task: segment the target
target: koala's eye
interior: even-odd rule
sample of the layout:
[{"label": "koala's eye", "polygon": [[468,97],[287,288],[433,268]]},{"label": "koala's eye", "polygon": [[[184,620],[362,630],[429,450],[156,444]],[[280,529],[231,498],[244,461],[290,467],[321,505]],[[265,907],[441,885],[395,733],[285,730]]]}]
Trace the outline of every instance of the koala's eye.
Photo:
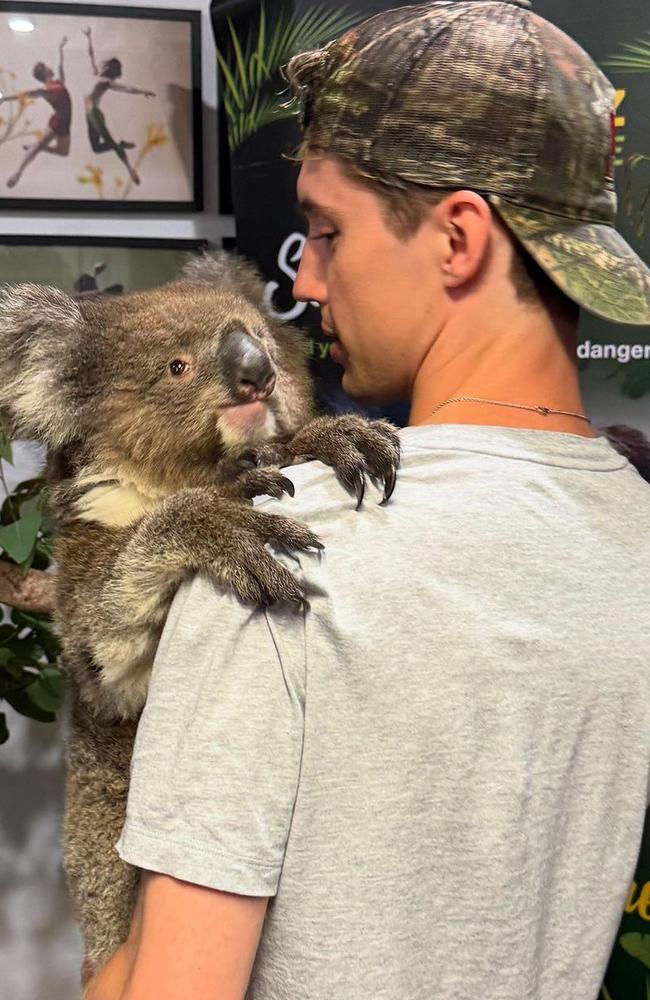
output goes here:
[{"label": "koala's eye", "polygon": [[169,367],[171,374],[175,377],[179,377],[187,373],[190,369],[190,365],[186,361],[179,359],[175,359],[170,363]]}]

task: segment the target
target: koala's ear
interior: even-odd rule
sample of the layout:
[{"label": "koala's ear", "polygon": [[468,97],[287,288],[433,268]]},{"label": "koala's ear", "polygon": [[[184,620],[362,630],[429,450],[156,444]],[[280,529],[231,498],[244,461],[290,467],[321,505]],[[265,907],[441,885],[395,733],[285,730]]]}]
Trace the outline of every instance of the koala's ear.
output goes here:
[{"label": "koala's ear", "polygon": [[265,284],[256,267],[250,262],[230,252],[220,251],[194,258],[186,264],[181,273],[180,280],[205,285],[217,286],[228,289],[242,295],[259,307],[267,308],[264,299]]},{"label": "koala's ear", "polygon": [[70,370],[73,365],[75,341],[84,334],[85,324],[76,300],[58,289],[33,284],[0,287],[0,411],[8,425],[11,434],[37,440],[50,447],[59,447],[75,436],[74,400],[70,392]]}]

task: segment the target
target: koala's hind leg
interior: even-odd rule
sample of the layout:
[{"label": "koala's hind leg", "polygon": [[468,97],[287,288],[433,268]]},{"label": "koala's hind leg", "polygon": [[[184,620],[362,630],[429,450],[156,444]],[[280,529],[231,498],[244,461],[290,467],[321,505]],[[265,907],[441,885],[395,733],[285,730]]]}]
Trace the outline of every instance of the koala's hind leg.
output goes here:
[{"label": "koala's hind leg", "polygon": [[130,764],[136,727],[136,722],[110,722],[96,718],[89,709],[77,700],[73,706],[67,747],[64,828],[64,868],[85,943],[84,978],[90,976],[106,961],[127,937],[138,890],[139,870],[122,862],[115,849],[125,818]]}]

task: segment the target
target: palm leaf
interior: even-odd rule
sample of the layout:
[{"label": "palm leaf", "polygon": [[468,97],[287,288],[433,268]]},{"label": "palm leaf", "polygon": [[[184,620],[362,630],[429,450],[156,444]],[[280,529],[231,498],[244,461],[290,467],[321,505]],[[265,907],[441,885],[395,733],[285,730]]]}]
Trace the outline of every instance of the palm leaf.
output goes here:
[{"label": "palm leaf", "polygon": [[261,100],[260,92],[264,86],[272,83],[280,68],[297,52],[322,45],[346,31],[362,18],[362,14],[346,12],[345,8],[333,11],[321,4],[297,18],[285,12],[281,13],[270,32],[267,23],[265,5],[261,2],[257,34],[251,32],[244,46],[239,38],[231,18],[226,18],[231,42],[231,51],[225,54],[217,50],[217,58],[223,81],[223,97],[228,123],[229,144],[233,150],[250,135],[269,122],[295,116],[295,109],[284,104],[284,95],[278,93]]},{"label": "palm leaf", "polygon": [[257,45],[255,50],[250,57],[251,81],[251,85],[259,88],[265,78],[268,74],[268,70],[264,56],[266,44],[266,12],[263,2],[260,7],[260,16],[258,28],[258,34]]},{"label": "palm leaf", "polygon": [[621,46],[623,53],[615,55],[604,61],[604,66],[624,72],[650,72],[650,38],[640,38],[632,43],[623,43]]},{"label": "palm leaf", "polygon": [[218,63],[223,75],[229,92],[239,107],[243,108],[244,104],[244,100],[238,88],[229,66],[221,54],[217,49],[217,57]]},{"label": "palm leaf", "polygon": [[232,21],[229,17],[228,24],[237,65],[238,76],[241,86],[244,99],[248,98],[249,93],[248,80],[248,76],[241,46]]}]

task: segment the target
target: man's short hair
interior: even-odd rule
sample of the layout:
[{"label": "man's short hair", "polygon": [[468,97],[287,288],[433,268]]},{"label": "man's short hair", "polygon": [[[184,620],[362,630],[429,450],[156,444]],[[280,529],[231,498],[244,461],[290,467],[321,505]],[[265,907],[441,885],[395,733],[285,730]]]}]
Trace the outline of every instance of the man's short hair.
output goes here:
[{"label": "man's short hair", "polygon": [[[361,184],[378,196],[383,204],[385,222],[398,239],[405,240],[416,233],[423,221],[427,210],[440,202],[458,188],[441,188],[418,184],[386,175],[381,178],[365,173],[351,161],[340,159],[341,166],[349,178]],[[543,303],[552,307],[554,311],[578,315],[579,307],[561,291],[523,246],[493,212],[493,218],[507,236],[513,249],[510,277],[519,301],[532,305]],[[308,143],[303,143],[298,152],[297,159],[302,160],[310,155],[323,155],[324,151],[311,148]]]}]

